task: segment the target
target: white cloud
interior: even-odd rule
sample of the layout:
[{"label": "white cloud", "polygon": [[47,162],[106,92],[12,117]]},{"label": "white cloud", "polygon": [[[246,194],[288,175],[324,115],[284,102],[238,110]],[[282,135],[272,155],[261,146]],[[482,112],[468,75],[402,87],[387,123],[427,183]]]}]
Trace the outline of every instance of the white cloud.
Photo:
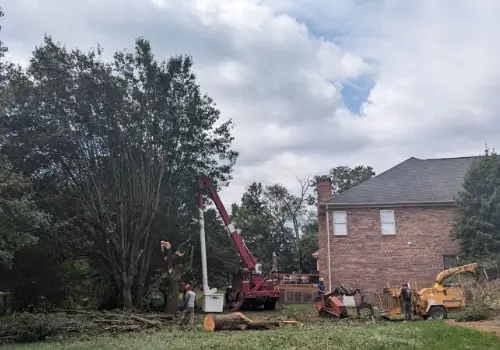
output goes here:
[{"label": "white cloud", "polygon": [[[296,183],[295,176],[324,173],[333,166],[343,164],[369,164],[379,172],[410,156],[429,157],[480,154],[485,141],[494,147],[500,133],[499,115],[500,67],[497,63],[500,57],[500,25],[497,21],[500,2],[492,0],[465,1],[426,1],[411,2],[350,0],[324,1],[288,0],[123,0],[90,0],[75,2],[59,0],[36,1],[16,0],[3,5],[6,14],[1,38],[11,49],[11,58],[26,63],[29,52],[47,33],[68,46],[86,49],[100,42],[109,56],[114,50],[132,46],[135,37],[142,36],[150,40],[159,59],[178,53],[192,53],[201,88],[215,99],[225,118],[233,118],[237,125],[234,145],[241,155],[235,170],[233,185],[222,194],[226,205],[238,200],[245,186],[253,181],[282,182],[293,187]],[[345,82],[368,77],[375,83],[358,115],[349,111],[344,104],[341,92]]]}]

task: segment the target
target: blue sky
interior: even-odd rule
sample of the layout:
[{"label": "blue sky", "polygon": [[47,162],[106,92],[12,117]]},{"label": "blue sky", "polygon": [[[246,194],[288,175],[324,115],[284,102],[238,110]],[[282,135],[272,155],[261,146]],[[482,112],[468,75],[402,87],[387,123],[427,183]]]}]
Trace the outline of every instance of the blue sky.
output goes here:
[{"label": "blue sky", "polygon": [[409,157],[430,157],[476,155],[482,153],[485,141],[493,148],[500,132],[498,95],[500,91],[500,44],[498,40],[500,1],[486,0],[468,1],[462,0],[378,1],[340,0],[333,1],[283,0],[83,0],[79,1],[53,0],[44,1],[14,0],[2,3],[5,14],[1,36],[10,49],[8,58],[26,64],[33,47],[42,42],[45,32],[69,47],[87,49],[100,43],[108,57],[116,50],[133,47],[135,37],[143,36],[150,41],[158,58],[166,58],[173,54],[185,53],[192,54],[200,87],[218,103],[223,119],[231,118],[236,122],[234,146],[240,153],[231,185],[221,193],[227,207],[239,199],[246,186],[254,181],[269,183],[279,182],[297,190],[296,178],[327,173],[332,166],[368,164],[380,172]]}]

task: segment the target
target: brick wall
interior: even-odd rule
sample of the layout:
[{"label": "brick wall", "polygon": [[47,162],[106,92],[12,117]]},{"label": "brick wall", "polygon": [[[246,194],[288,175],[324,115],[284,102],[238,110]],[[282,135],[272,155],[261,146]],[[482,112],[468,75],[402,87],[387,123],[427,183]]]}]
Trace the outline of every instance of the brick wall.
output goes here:
[{"label": "brick wall", "polygon": [[[332,288],[339,283],[356,284],[364,288],[368,299],[372,298],[374,292],[379,291],[389,283],[393,286],[400,286],[402,282],[416,281],[419,288],[431,285],[435,277],[443,268],[443,254],[455,254],[459,251],[457,242],[452,241],[449,234],[452,228],[454,215],[454,207],[403,207],[399,208],[385,208],[395,210],[396,235],[381,235],[380,208],[354,209],[343,209],[347,214],[347,236],[333,236],[333,214],[329,212],[330,252]],[[319,229],[318,236],[320,251],[319,263],[321,276],[325,279],[325,283],[328,287],[328,266],[327,262],[328,254],[328,238],[326,230],[326,212],[319,211]],[[325,188],[329,183],[324,183]]]}]

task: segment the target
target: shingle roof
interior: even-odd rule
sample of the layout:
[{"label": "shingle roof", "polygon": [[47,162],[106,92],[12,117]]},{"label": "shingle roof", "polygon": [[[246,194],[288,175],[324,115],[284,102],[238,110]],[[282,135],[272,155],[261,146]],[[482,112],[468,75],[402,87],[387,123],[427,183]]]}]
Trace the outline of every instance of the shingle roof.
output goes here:
[{"label": "shingle roof", "polygon": [[384,172],[344,192],[325,203],[336,205],[377,204],[439,202],[452,202],[455,196],[460,189],[463,178],[475,159],[480,158],[479,157],[469,157],[434,159],[419,159],[412,157]]}]

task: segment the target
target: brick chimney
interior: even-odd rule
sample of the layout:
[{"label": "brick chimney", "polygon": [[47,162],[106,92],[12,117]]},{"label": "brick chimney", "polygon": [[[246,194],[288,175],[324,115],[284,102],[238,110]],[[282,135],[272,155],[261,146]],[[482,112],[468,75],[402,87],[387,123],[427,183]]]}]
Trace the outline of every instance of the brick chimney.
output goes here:
[{"label": "brick chimney", "polygon": [[318,237],[319,253],[318,264],[320,276],[324,279],[324,283],[327,290],[331,291],[332,286],[330,284],[330,268],[328,265],[329,260],[328,257],[329,256],[328,252],[329,244],[326,221],[326,212],[325,208],[320,206],[320,204],[330,200],[332,196],[332,186],[331,177],[327,175],[323,175],[321,176],[316,176],[316,185],[318,213]]},{"label": "brick chimney", "polygon": [[322,175],[320,176],[316,176],[316,186],[318,205],[327,201],[332,198],[332,186],[331,177],[328,175]]}]

